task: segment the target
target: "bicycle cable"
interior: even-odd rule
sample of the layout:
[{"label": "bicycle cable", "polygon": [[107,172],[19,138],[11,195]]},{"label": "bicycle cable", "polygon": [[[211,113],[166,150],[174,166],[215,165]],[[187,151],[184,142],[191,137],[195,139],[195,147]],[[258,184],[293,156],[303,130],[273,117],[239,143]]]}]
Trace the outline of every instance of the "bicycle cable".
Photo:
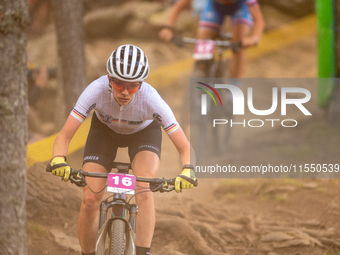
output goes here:
[{"label": "bicycle cable", "polygon": [[93,191],[89,185],[88,184],[86,180],[86,178],[84,178],[84,181],[86,185],[92,193],[97,194],[101,193],[103,190],[104,192],[104,190],[107,186],[106,184],[101,190],[97,192]]},{"label": "bicycle cable", "polygon": [[[145,187],[139,186],[139,190],[143,190],[144,191],[140,191],[138,192],[134,195],[129,198],[128,203],[130,203],[131,199],[137,195],[140,194],[147,192],[152,192],[156,191],[162,186],[164,185],[162,184],[159,185],[159,186],[153,189],[152,189]],[[137,189],[136,190],[137,192]]]}]

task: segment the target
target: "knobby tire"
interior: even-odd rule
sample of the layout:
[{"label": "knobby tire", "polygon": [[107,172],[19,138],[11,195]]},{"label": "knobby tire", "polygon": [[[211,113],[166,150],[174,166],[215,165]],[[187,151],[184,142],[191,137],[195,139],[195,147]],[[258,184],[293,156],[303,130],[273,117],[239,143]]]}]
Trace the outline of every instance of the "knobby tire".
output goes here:
[{"label": "knobby tire", "polygon": [[112,221],[111,232],[111,237],[109,249],[109,255],[124,255],[125,253],[126,233],[126,228],[125,223],[122,219],[117,219]]}]

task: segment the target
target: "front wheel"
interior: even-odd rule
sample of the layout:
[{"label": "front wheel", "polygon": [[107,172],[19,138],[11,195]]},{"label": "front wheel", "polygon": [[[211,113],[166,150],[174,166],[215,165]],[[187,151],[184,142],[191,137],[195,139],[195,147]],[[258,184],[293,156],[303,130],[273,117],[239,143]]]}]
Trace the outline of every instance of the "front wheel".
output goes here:
[{"label": "front wheel", "polygon": [[223,106],[216,107],[211,115],[212,120],[215,119],[222,119],[219,123],[214,126],[212,133],[212,148],[214,148],[214,155],[223,155],[227,152],[230,137],[231,133],[231,124],[233,117],[233,102],[231,93],[223,90],[219,92],[223,102]]},{"label": "front wheel", "polygon": [[[211,146],[213,149],[213,155],[224,155],[227,150],[230,137],[231,129],[231,123],[233,116],[232,112],[233,106],[232,98],[229,92],[224,91],[226,90],[222,90],[218,92],[223,102],[223,106],[214,109],[211,115],[211,121],[214,119],[223,119],[223,124],[218,124],[213,128],[211,142],[212,142]],[[230,68],[231,60],[227,59],[224,60],[220,59],[211,66],[210,73],[211,78],[226,78]]]},{"label": "front wheel", "polygon": [[[196,91],[194,86],[191,86],[191,82],[189,85],[184,87],[184,93],[182,101],[182,106],[180,120],[180,124],[183,130],[186,134],[186,135],[190,134],[189,130],[190,126],[190,110],[193,110],[195,106],[196,107],[197,107],[197,103],[195,100],[196,93],[194,92]],[[200,69],[197,67],[197,63],[195,63],[194,69],[192,74],[191,77],[192,78],[196,79],[207,78],[207,75],[205,70]]]},{"label": "front wheel", "polygon": [[123,255],[125,254],[126,234],[126,226],[124,221],[120,219],[117,219],[112,221],[111,230],[111,237],[109,247],[109,255]]}]

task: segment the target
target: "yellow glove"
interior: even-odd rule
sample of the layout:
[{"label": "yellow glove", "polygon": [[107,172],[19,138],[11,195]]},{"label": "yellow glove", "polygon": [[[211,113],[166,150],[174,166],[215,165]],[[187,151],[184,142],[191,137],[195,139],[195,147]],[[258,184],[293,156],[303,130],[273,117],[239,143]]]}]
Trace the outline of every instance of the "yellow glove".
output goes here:
[{"label": "yellow glove", "polygon": [[192,165],[185,165],[183,168],[182,173],[176,177],[175,182],[175,190],[177,193],[181,192],[181,189],[189,189],[193,187],[193,186],[197,186],[197,179],[195,175],[194,168]]},{"label": "yellow glove", "polygon": [[52,174],[58,176],[63,177],[63,179],[66,183],[68,180],[70,175],[71,169],[70,164],[69,166],[66,162],[66,158],[62,156],[57,156],[53,158],[52,159],[50,163]]}]

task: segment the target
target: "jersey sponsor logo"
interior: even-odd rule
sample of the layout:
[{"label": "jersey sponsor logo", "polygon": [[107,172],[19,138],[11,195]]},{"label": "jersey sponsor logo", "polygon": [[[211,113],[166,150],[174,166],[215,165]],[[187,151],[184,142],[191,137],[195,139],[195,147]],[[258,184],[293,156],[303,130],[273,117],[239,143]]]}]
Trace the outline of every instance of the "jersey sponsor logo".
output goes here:
[{"label": "jersey sponsor logo", "polygon": [[99,157],[97,156],[87,156],[85,157],[84,157],[83,161],[88,160],[94,160],[98,161],[99,159]]},{"label": "jersey sponsor logo", "polygon": [[142,120],[138,121],[140,120],[132,121],[130,121],[122,119],[120,120],[109,115],[104,115],[100,114],[100,116],[103,121],[103,122],[110,123],[118,124],[122,124],[127,125],[125,124],[132,125],[139,125],[143,123],[143,121]]},{"label": "jersey sponsor logo", "polygon": [[107,123],[111,123],[114,119],[112,116],[108,115],[103,115],[105,116],[102,116],[103,121]]},{"label": "jersey sponsor logo", "polygon": [[86,114],[89,114],[93,108],[94,109],[96,107],[96,103],[95,103],[93,104],[92,104],[86,112]]},{"label": "jersey sponsor logo", "polygon": [[143,121],[128,121],[128,124],[131,125],[139,125],[143,123]]},{"label": "jersey sponsor logo", "polygon": [[137,148],[139,149],[146,149],[144,148],[151,149],[157,151],[159,151],[159,148],[155,147],[157,146],[149,145],[142,145]]},{"label": "jersey sponsor logo", "polygon": [[162,118],[158,113],[154,113],[153,116],[153,118],[159,122],[162,122]]}]

